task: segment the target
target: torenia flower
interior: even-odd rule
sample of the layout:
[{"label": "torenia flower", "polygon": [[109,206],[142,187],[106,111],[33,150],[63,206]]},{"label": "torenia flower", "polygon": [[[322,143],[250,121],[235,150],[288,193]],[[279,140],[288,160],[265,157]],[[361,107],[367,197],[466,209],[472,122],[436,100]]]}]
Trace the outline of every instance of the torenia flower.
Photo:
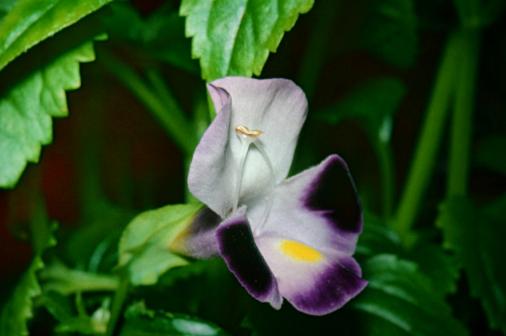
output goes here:
[{"label": "torenia flower", "polygon": [[331,155],[318,165],[287,179],[299,133],[307,114],[307,101],[302,90],[291,81],[284,79],[261,80],[238,77],[228,77],[211,82],[208,87],[217,115],[203,136],[193,156],[188,179],[190,192],[210,208],[200,215],[186,234],[184,248],[189,254],[202,257],[218,253],[243,287],[257,300],[270,303],[274,308],[280,309],[284,297],[298,310],[311,315],[322,315],[335,311],[359,293],[367,284],[361,277],[361,269],[352,256],[362,225],[362,213],[346,163],[338,155]]}]

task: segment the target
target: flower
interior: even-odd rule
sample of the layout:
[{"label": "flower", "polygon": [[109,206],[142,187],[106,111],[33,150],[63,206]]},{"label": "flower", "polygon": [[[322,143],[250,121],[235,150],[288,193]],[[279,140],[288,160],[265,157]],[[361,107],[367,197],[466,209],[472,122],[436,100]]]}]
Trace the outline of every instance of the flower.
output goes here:
[{"label": "flower", "polygon": [[[300,311],[312,315],[322,315],[335,311],[363,290],[367,282],[361,278],[361,269],[353,257],[357,239],[362,229],[362,213],[346,163],[337,155],[331,155],[318,165],[287,179],[299,133],[307,115],[307,101],[302,90],[291,81],[284,79],[271,79],[261,80],[239,77],[227,77],[211,82],[208,87],[217,115],[203,136],[195,151],[190,167],[188,180],[190,192],[210,209],[203,212],[185,234],[185,251],[193,256],[204,257],[218,253],[243,287],[257,300],[270,303],[276,310],[281,307],[284,298]],[[338,195],[347,202],[338,202],[328,196]]]}]

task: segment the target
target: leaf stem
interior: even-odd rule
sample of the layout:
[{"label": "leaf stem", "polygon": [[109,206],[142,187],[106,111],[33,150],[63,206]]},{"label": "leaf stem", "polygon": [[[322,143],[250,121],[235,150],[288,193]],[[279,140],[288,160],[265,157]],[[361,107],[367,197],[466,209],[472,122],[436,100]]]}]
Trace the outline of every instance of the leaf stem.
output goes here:
[{"label": "leaf stem", "polygon": [[107,327],[106,336],[113,336],[117,328],[117,324],[123,310],[123,307],[126,300],[130,284],[129,283],[128,278],[126,274],[122,274],[119,286],[116,291],[113,299],[110,318]]},{"label": "leaf stem", "polygon": [[100,55],[99,59],[113,75],[123,83],[148,109],[160,122],[166,132],[185,153],[191,153],[195,147],[196,140],[190,124],[185,118],[183,113],[178,107],[174,99],[159,76],[153,72],[149,73],[152,87],[149,87],[132,69],[109,53],[104,51]]},{"label": "leaf stem", "polygon": [[380,140],[377,141],[376,150],[378,157],[380,168],[382,184],[383,194],[382,201],[383,211],[383,215],[386,222],[388,222],[391,216],[392,212],[393,204],[395,196],[395,181],[394,162],[392,150],[389,143]]},{"label": "leaf stem", "polygon": [[329,34],[336,17],[340,3],[339,1],[322,1],[316,8],[318,20],[317,19],[309,39],[298,75],[298,82],[304,90],[309,100],[312,99],[316,90],[317,82],[322,67],[328,54],[326,51],[330,43]]},{"label": "leaf stem", "polygon": [[438,73],[424,123],[409,173],[407,179],[406,185],[393,224],[394,229],[397,231],[405,245],[410,245],[412,241],[412,236],[411,229],[417,215],[423,195],[431,178],[440,142],[443,132],[451,97],[453,93],[456,69],[457,64],[455,60],[460,56],[461,39],[459,34],[453,33],[449,37]]},{"label": "leaf stem", "polygon": [[460,54],[459,72],[457,75],[456,88],[452,124],[447,186],[447,197],[460,196],[465,196],[467,193],[467,189],[469,170],[469,164],[470,144],[472,128],[472,114],[474,107],[474,96],[478,56],[479,32],[472,29],[465,29],[460,32],[462,41],[461,53]]}]

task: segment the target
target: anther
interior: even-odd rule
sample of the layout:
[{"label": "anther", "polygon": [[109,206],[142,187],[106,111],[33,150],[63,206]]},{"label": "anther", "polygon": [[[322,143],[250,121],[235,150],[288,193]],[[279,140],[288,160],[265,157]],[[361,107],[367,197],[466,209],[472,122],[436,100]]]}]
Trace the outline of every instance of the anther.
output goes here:
[{"label": "anther", "polygon": [[240,125],[236,127],[235,130],[238,136],[239,135],[244,136],[255,139],[259,137],[259,136],[263,134],[263,132],[259,130],[251,130],[247,127],[243,125]]}]

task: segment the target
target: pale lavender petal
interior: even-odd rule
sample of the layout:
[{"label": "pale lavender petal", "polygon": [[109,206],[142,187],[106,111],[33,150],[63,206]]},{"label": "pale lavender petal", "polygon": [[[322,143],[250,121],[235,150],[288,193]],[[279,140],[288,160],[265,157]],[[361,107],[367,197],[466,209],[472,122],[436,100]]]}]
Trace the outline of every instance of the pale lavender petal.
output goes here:
[{"label": "pale lavender petal", "polygon": [[345,163],[338,155],[331,155],[317,166],[310,168],[280,184],[271,196],[263,199],[256,204],[250,205],[248,214],[255,236],[260,237],[264,234],[276,233],[280,236],[302,242],[310,246],[315,246],[325,251],[335,251],[347,255],[353,255],[358,237],[362,229],[363,217],[353,182]]},{"label": "pale lavender petal", "polygon": [[279,309],[282,303],[282,298],[279,293],[276,280],[257,247],[249,226],[245,213],[244,207],[225,220],[219,227],[216,236],[220,253],[229,269],[235,276],[248,293],[261,302],[269,302],[274,308]]},{"label": "pale lavender petal", "polygon": [[236,173],[236,165],[229,147],[231,112],[230,100],[227,93],[222,89],[209,86],[210,93],[213,92],[213,98],[217,101],[225,101],[216,117],[204,134],[194,153],[189,171],[188,180],[189,189],[193,195],[222,217],[225,217],[234,204],[235,185],[233,177]]},{"label": "pale lavender petal", "polygon": [[288,240],[284,237],[272,235],[265,235],[257,240],[257,244],[266,261],[277,280],[280,293],[285,298],[297,309],[302,312],[313,315],[322,315],[330,313],[340,308],[364,289],[367,284],[365,280],[361,279],[361,271],[359,266],[352,257],[337,253],[326,253],[313,246],[304,247],[312,251],[306,259],[289,253],[281,247],[283,243],[289,242],[302,243]]},{"label": "pale lavender petal", "polygon": [[[285,179],[289,171],[300,130],[305,120],[307,112],[307,100],[302,90],[290,80],[284,79],[256,79],[240,77],[227,77],[211,82],[212,87],[224,89],[230,95],[232,113],[229,140],[229,144],[235,163],[239,162],[243,152],[241,141],[235,133],[235,127],[242,125],[247,127],[251,130],[259,130],[264,133],[257,139],[257,145],[261,147],[267,156],[273,171],[272,172],[265,158],[256,146],[252,146],[245,164],[245,169],[242,181],[241,198],[249,198],[267,192],[269,188]],[[222,96],[212,92],[213,101],[217,109],[226,106]]]}]

